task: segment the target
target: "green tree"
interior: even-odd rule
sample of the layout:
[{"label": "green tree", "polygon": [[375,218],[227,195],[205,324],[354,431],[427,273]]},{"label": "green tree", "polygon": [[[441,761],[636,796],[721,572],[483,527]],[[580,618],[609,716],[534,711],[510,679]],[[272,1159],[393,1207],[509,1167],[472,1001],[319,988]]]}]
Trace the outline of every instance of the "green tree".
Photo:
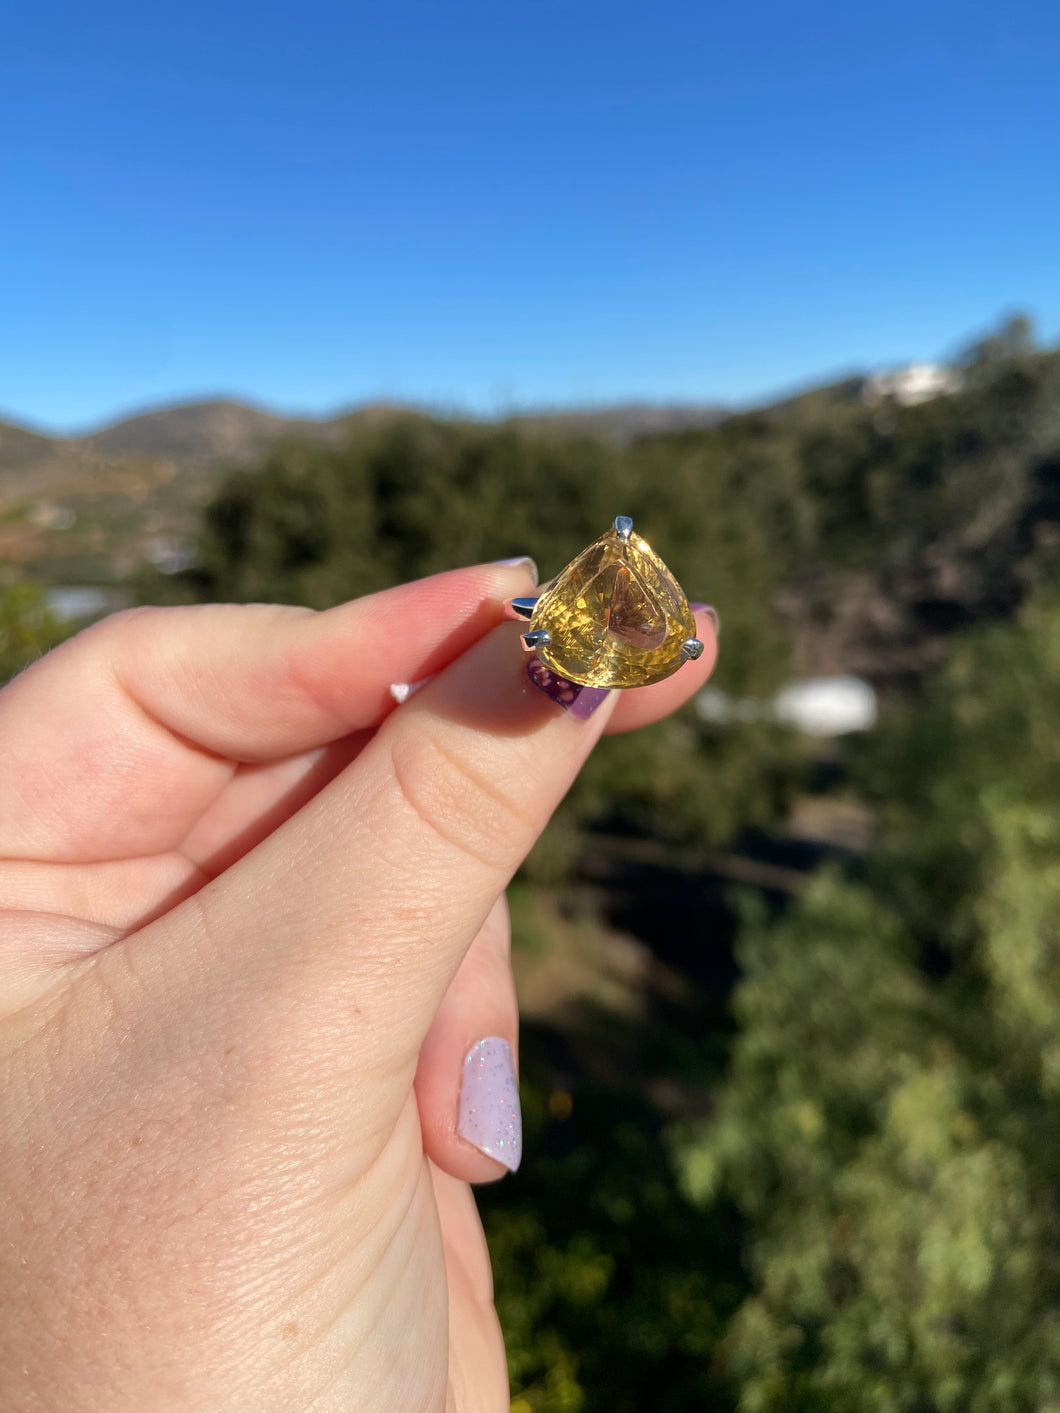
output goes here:
[{"label": "green tree", "polygon": [[[794,471],[773,475],[782,454],[775,436],[763,434],[755,451],[745,437],[656,438],[626,449],[584,436],[532,434],[512,425],[485,426],[405,417],[377,427],[353,424],[345,445],[329,447],[288,440],[276,446],[260,468],[231,472],[205,512],[194,572],[141,585],[142,597],[300,602],[319,608],[407,579],[455,566],[529,552],[547,579],[607,528],[616,513],[630,512],[693,595],[712,598],[726,623],[726,646],[718,679],[734,692],[765,695],[785,680],[788,653],[767,605],[784,567],[774,548],[790,527],[787,500]],[[554,878],[558,856],[573,860],[575,831],[589,821],[698,846],[724,843],[750,824],[769,824],[780,816],[802,768],[787,733],[762,728],[723,732],[699,724],[690,712],[654,731],[612,743],[579,783],[530,869]]]},{"label": "green tree", "polygon": [[786,919],[749,924],[739,952],[744,974],[734,1002],[740,1030],[716,1115],[704,1129],[675,1137],[688,1191],[706,1203],[728,1193],[748,1220],[754,1292],[733,1319],[719,1350],[745,1410],[876,1410],[880,1413],[1000,1413],[1060,1408],[1060,1223],[1054,1198],[1060,1182],[1060,864],[1060,602],[1036,601],[1022,626],[979,634],[963,645],[919,712],[909,711],[890,729],[873,779],[887,784],[882,863],[857,884],[828,873],[815,880]]},{"label": "green tree", "polygon": [[0,685],[59,642],[65,636],[65,632],[49,610],[43,590],[31,583],[22,583],[0,589]]},{"label": "green tree", "polygon": [[659,1116],[632,1083],[622,1092],[582,1081],[573,1098],[563,1090],[549,1093],[533,1081],[523,1085],[524,1119],[533,1162],[511,1185],[479,1193],[494,1268],[498,1310],[505,1333],[515,1408],[542,1413],[683,1413],[706,1408],[722,1413],[733,1406],[727,1382],[715,1367],[713,1353],[742,1288],[736,1228],[723,1207],[706,1216],[680,1192],[667,1154],[659,1139]]}]

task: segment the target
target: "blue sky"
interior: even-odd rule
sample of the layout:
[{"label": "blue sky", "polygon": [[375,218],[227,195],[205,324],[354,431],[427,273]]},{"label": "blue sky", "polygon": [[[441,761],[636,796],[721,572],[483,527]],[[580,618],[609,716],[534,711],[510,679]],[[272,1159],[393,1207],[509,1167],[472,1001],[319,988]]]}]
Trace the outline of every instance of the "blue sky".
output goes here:
[{"label": "blue sky", "polygon": [[225,392],[289,410],[322,412],[380,395],[474,410],[624,398],[740,402],[843,370],[945,355],[1013,309],[1032,312],[1045,339],[1060,336],[1060,10],[1053,0],[748,3],[408,0],[284,3],[26,3],[0,6],[0,411],[49,428],[77,429],[152,403]]}]

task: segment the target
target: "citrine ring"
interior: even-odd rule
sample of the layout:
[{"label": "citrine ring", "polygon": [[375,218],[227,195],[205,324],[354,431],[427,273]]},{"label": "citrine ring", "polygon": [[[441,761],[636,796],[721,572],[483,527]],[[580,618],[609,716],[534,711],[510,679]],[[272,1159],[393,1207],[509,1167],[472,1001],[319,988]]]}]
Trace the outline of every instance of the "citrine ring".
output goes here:
[{"label": "citrine ring", "polygon": [[584,550],[535,597],[511,599],[507,606],[511,617],[530,621],[521,641],[553,673],[577,685],[607,689],[640,687],[661,681],[704,652],[687,598],[668,567],[643,538],[633,533],[632,519],[620,515],[606,533]]}]

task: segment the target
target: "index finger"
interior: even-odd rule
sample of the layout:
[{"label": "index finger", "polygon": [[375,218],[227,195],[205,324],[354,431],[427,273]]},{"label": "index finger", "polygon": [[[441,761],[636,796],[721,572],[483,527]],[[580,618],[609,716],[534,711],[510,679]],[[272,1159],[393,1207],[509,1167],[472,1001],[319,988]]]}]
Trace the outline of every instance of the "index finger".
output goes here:
[{"label": "index finger", "polygon": [[102,621],[38,661],[0,692],[0,857],[88,861],[140,856],[172,847],[230,779],[235,764],[282,760],[378,724],[394,706],[388,684],[422,678],[443,669],[500,619],[502,598],[524,587],[531,571],[501,564],[450,571],[323,611],[278,605],[206,605],[168,609],[135,609]]}]

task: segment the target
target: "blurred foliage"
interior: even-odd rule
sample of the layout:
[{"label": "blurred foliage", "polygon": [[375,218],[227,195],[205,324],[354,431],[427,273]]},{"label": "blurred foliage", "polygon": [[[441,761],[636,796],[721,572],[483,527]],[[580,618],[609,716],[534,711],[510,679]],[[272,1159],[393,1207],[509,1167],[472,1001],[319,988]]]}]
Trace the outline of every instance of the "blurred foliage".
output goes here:
[{"label": "blurred foliage", "polygon": [[961,390],[917,405],[865,404],[856,380],[702,428],[641,436],[625,446],[555,428],[440,421],[410,413],[384,422],[350,419],[345,444],[331,447],[288,438],[275,446],[262,465],[229,473],[206,511],[195,569],[179,576],[146,575],[139,588],[146,599],[288,600],[318,607],[459,564],[530,553],[547,580],[621,513],[630,513],[693,597],[709,597],[720,610],[727,638],[717,682],[738,695],[762,695],[779,685],[789,673],[789,646],[768,609],[776,590],[814,575],[852,569],[872,573],[884,595],[899,585],[932,580],[917,630],[957,627],[1010,613],[1033,585],[1052,576],[1060,549],[1060,352],[1037,349],[1028,320],[1017,317],[969,349],[960,364]]},{"label": "blurred foliage", "polygon": [[[320,607],[451,566],[531,553],[547,580],[609,524],[617,510],[631,515],[694,597],[709,597],[719,610],[725,638],[715,683],[733,696],[766,699],[792,675],[791,646],[771,608],[779,590],[808,578],[853,569],[872,573],[883,599],[923,579],[901,631],[907,638],[1010,615],[1032,585],[1050,577],[1060,545],[1060,354],[1038,351],[1027,321],[1016,319],[971,349],[963,360],[963,391],[916,406],[868,406],[845,391],[813,394],[774,409],[729,419],[716,427],[640,437],[627,446],[551,429],[441,421],[409,414],[384,423],[350,420],[346,444],[330,447],[287,438],[275,446],[262,465],[225,476],[205,514],[194,570],[142,579],[140,598],[287,601]],[[586,825],[645,834],[702,849],[726,846],[750,828],[776,828],[804,774],[792,736],[769,725],[710,728],[688,712],[648,733],[613,741],[594,757],[527,869],[539,881],[557,881],[576,856],[576,833]],[[814,611],[842,612],[826,598]]]},{"label": "blurred foliage", "polygon": [[21,583],[0,589],[0,685],[12,677],[34,660],[62,640],[66,632],[50,612],[43,590],[31,583]]},{"label": "blurred foliage", "polygon": [[1027,577],[1048,578],[1056,562],[1052,535],[1040,539],[1042,526],[1056,524],[1060,486],[1060,353],[1035,350],[1027,322],[1017,318],[967,352],[962,371],[963,385],[957,393],[912,406],[886,406],[816,419],[801,435],[802,485],[814,510],[815,558],[821,562],[873,570],[885,584],[926,566],[944,550],[953,557],[950,579],[967,578],[962,588],[972,609],[986,613],[1010,610],[1025,593]]},{"label": "blurred foliage", "polygon": [[[869,575],[903,649],[932,634],[954,635],[945,670],[904,688],[854,759],[847,785],[873,806],[879,826],[871,858],[815,874],[789,906],[748,889],[739,895],[732,1048],[722,1069],[730,920],[685,918],[685,958],[709,949],[722,959],[699,1016],[655,1016],[654,1047],[598,1064],[591,1082],[567,1048],[586,1021],[570,1014],[523,1047],[528,1164],[483,1199],[519,1413],[630,1413],[734,1408],[746,1413],[1060,1413],[1060,706],[1060,447],[1060,353],[1036,349],[1028,322],[1016,318],[963,355],[961,391],[915,406],[865,405],[847,384],[704,429],[648,436],[622,446],[560,432],[404,418],[384,425],[353,424],[343,447],[280,443],[261,467],[231,472],[206,512],[194,571],[141,584],[145,599],[291,600],[318,607],[455,565],[531,553],[547,579],[622,512],[631,515],[692,595],[714,601],[724,626],[717,682],[732,695],[765,699],[791,675],[791,647],[770,609],[781,589],[823,581],[808,633],[842,613],[844,574]],[[534,891],[564,882],[591,829],[663,839],[686,861],[781,823],[805,779],[800,743],[767,721],[711,728],[688,711],[654,730],[605,742],[530,860],[514,896],[515,938],[524,955],[547,956],[549,933]]]},{"label": "blurred foliage", "polygon": [[[318,608],[445,568],[530,553],[547,579],[608,527],[619,509],[632,514],[691,593],[711,593],[734,644],[718,674],[733,692],[767,694],[787,677],[788,651],[768,608],[785,563],[773,552],[787,532],[786,492],[769,457],[749,458],[722,439],[651,439],[623,449],[598,440],[409,416],[381,427],[352,426],[349,443],[337,449],[288,440],[276,446],[261,468],[230,473],[206,511],[194,571],[142,580],[141,598],[301,602]],[[537,879],[556,881],[572,863],[572,834],[587,821],[702,846],[726,843],[748,824],[770,825],[782,817],[802,768],[789,734],[775,729],[733,735],[699,724],[690,711],[650,732],[611,742],[586,772],[528,867]]]},{"label": "blurred foliage", "polygon": [[709,1125],[673,1135],[687,1193],[710,1205],[722,1193],[737,1203],[749,1224],[753,1288],[718,1347],[745,1410],[877,1410],[881,1413],[991,1413],[1060,1407],[1060,956],[1060,596],[1044,593],[1031,604],[1021,625],[978,633],[964,642],[923,699],[890,722],[864,771],[882,804],[883,847],[861,883],[821,874],[780,922],[753,921],[742,936],[735,1008],[739,1029],[730,1072]]},{"label": "blurred foliage", "polygon": [[678,1413],[684,1410],[733,1408],[730,1390],[714,1369],[713,1352],[742,1291],[737,1228],[721,1205],[706,1215],[680,1193],[658,1131],[658,1117],[644,1098],[582,1082],[572,1094],[562,1089],[546,1090],[532,1080],[522,1085],[526,1140],[534,1161],[499,1189],[479,1191],[495,1274],[498,1310],[505,1333],[516,1408],[538,1413]]},{"label": "blurred foliage", "polygon": [[874,856],[874,874],[912,933],[924,944],[958,957],[975,944],[984,863],[995,858],[997,811],[1010,805],[1047,804],[1060,783],[1060,736],[1053,683],[1060,679],[1060,594],[1044,589],[1024,607],[1021,627],[981,631],[958,648],[941,674],[934,674],[887,714],[854,769],[856,785],[877,811],[882,824]]},{"label": "blurred foliage", "polygon": [[321,608],[392,584],[454,567],[528,552],[548,579],[611,524],[618,506],[626,508],[693,596],[709,591],[725,618],[754,626],[725,668],[732,688],[757,691],[784,679],[784,645],[765,608],[785,568],[773,552],[784,517],[783,494],[767,461],[757,473],[724,442],[653,438],[623,449],[591,438],[527,432],[514,426],[444,423],[411,415],[380,426],[352,424],[348,444],[336,449],[289,440],[277,444],[262,467],[230,473],[206,511],[195,571],[150,581],[152,594],[238,601],[290,601]]},{"label": "blurred foliage", "polygon": [[[651,1000],[638,1022],[565,1011],[551,1029],[530,1026],[522,1047],[527,1161],[519,1175],[481,1193],[518,1413],[817,1413],[1060,1413],[1060,587],[1060,352],[1037,349],[1029,322],[1016,317],[965,352],[960,391],[916,406],[865,405],[851,383],[705,428],[641,437],[625,445],[549,429],[404,418],[352,423],[342,446],[281,441],[260,466],[230,471],[205,511],[193,570],[140,578],[143,601],[297,601],[317,608],[456,565],[531,553],[547,580],[621,513],[629,513],[693,596],[711,598],[724,624],[717,683],[733,696],[766,699],[792,675],[791,645],[771,609],[779,592],[810,581],[841,587],[847,574],[868,575],[910,648],[926,633],[952,634],[948,663],[888,701],[877,730],[849,752],[846,788],[872,807],[877,824],[871,857],[818,871],[788,904],[748,888],[731,894],[726,915],[685,915],[675,952],[698,986],[694,1008]],[[542,892],[568,883],[590,834],[651,836],[692,871],[754,830],[779,830],[807,775],[804,743],[765,719],[718,728],[687,711],[649,731],[610,739],[595,753],[512,889],[514,942],[523,956],[547,959],[553,942]],[[66,636],[38,586],[0,589],[0,683]],[[726,1016],[733,935],[740,976]]]}]

